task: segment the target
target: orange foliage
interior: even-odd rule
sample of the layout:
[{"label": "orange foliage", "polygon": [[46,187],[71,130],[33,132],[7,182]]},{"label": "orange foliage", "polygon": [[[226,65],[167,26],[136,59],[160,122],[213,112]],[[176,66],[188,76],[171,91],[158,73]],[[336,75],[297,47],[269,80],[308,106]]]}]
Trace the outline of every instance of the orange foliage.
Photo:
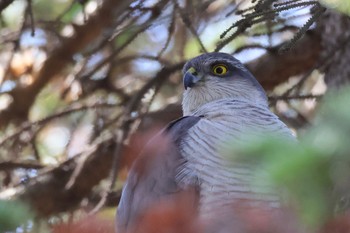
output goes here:
[{"label": "orange foliage", "polygon": [[134,233],[199,233],[203,232],[202,225],[197,221],[196,206],[196,200],[193,199],[192,190],[188,192],[184,192],[174,197],[174,198],[159,202],[159,204],[146,213],[138,224],[134,228],[131,232]]},{"label": "orange foliage", "polygon": [[321,232],[322,233],[350,233],[350,213],[348,213],[346,214],[337,216],[334,220],[332,220],[326,224],[324,228]]},{"label": "orange foliage", "polygon": [[[130,168],[132,164],[135,160],[141,153],[144,149],[146,145],[148,145],[150,141],[153,137],[160,132],[160,129],[155,127],[156,128],[151,129],[144,133],[137,133],[132,135],[129,140],[128,146],[124,148],[122,155],[122,159],[121,164],[122,164],[122,168],[126,168],[124,167]],[[152,151],[147,151],[147,153],[153,153],[159,151],[159,147],[162,147],[165,143],[159,141],[155,147],[150,150]]]}]

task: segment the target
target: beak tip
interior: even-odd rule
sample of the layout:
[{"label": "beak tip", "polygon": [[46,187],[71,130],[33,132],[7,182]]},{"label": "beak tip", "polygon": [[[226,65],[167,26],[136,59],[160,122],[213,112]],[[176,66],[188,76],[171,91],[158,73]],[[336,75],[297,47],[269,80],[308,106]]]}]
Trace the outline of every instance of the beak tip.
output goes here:
[{"label": "beak tip", "polygon": [[197,77],[192,74],[188,72],[184,75],[184,77],[183,82],[185,90],[189,89],[187,88],[191,88],[199,81],[198,77]]}]

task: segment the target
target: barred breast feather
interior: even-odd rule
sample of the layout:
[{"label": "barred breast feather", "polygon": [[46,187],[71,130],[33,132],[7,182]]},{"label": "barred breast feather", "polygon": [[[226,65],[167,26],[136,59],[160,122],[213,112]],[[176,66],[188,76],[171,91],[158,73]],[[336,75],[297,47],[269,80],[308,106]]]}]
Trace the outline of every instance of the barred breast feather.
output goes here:
[{"label": "barred breast feather", "polygon": [[271,189],[255,189],[249,184],[255,177],[249,164],[240,163],[238,164],[223,157],[221,150],[225,143],[229,141],[234,142],[239,142],[243,140],[244,136],[250,129],[254,129],[257,134],[273,133],[284,137],[293,138],[291,132],[284,123],[279,120],[277,116],[270,111],[267,106],[251,102],[237,98],[232,99],[223,99],[215,101],[202,105],[193,115],[203,117],[198,123],[192,127],[180,143],[180,150],[182,155],[188,162],[182,167],[181,167],[177,178],[179,183],[183,182],[186,183],[186,174],[191,173],[191,178],[195,172],[200,188],[200,215],[215,214],[219,212],[223,212],[227,206],[243,200],[253,201],[254,203],[263,202],[269,202],[272,206],[278,204],[278,199]]}]

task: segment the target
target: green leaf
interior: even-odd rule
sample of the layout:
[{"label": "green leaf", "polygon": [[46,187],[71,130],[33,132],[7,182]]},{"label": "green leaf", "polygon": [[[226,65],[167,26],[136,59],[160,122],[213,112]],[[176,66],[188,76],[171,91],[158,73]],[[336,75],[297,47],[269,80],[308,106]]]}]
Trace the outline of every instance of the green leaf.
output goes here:
[{"label": "green leaf", "polygon": [[64,23],[68,23],[72,22],[75,17],[76,17],[78,13],[82,12],[82,5],[77,2],[75,2],[67,13],[63,16],[62,20]]},{"label": "green leaf", "polygon": [[348,0],[321,0],[322,3],[326,6],[330,8],[332,8],[340,12],[344,13],[348,15],[350,15],[350,1]]},{"label": "green leaf", "polygon": [[3,232],[13,230],[25,223],[32,218],[33,215],[30,210],[28,206],[23,203],[18,201],[4,200],[0,200],[0,232]]}]

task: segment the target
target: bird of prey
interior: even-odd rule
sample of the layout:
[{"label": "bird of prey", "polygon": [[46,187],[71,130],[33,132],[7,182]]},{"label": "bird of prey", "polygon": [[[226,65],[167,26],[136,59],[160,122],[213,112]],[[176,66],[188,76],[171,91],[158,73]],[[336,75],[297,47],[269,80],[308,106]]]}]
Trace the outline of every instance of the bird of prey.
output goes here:
[{"label": "bird of prey", "polygon": [[[201,55],[192,59],[186,63],[183,69],[183,82],[185,90],[182,103],[183,117],[171,123],[160,135],[168,136],[171,142],[166,148],[154,153],[158,155],[143,154],[136,159],[129,173],[128,178],[123,190],[117,213],[117,224],[118,232],[127,232],[131,229],[132,225],[137,223],[145,212],[154,205],[180,191],[190,188],[194,188],[198,203],[198,216],[204,219],[208,215],[220,215],[234,200],[252,200],[256,201],[269,199],[268,194],[253,190],[248,183],[253,175],[247,164],[230,162],[222,156],[221,147],[230,139],[238,142],[244,140],[244,134],[248,131],[264,134],[276,134],[286,137],[293,138],[292,133],[278,117],[269,110],[266,95],[262,87],[250,72],[246,69],[242,63],[229,54],[216,52]],[[157,145],[157,138],[149,143]]]}]

